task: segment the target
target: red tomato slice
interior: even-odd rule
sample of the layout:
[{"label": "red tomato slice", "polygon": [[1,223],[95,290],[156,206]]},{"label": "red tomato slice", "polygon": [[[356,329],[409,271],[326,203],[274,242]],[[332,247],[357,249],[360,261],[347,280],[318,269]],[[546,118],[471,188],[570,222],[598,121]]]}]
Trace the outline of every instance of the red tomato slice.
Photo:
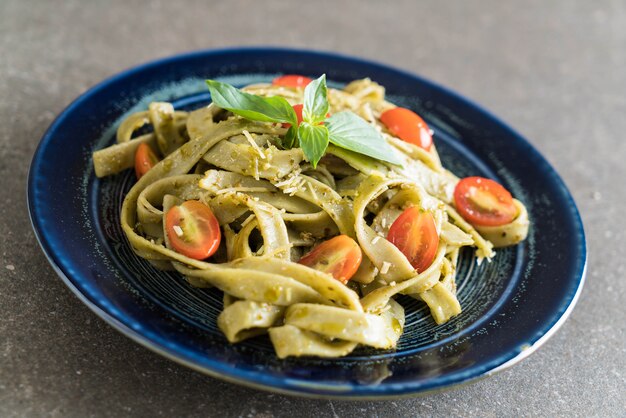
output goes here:
[{"label": "red tomato slice", "polygon": [[290,74],[291,75],[286,75],[275,78],[272,82],[273,85],[287,87],[298,88],[302,88],[307,86],[312,80],[311,78],[304,76],[300,75]]},{"label": "red tomato slice", "polygon": [[473,225],[484,226],[497,226],[510,223],[517,215],[517,209],[513,202],[512,196],[505,188],[495,181],[486,178],[478,177],[468,177],[463,179],[457,184],[454,194],[454,199],[456,208],[463,218]]},{"label": "red tomato slice", "polygon": [[181,254],[194,259],[201,260],[208,258],[215,253],[219,246],[221,238],[221,234],[218,221],[209,207],[199,201],[193,200],[188,200],[178,206],[174,206],[166,213],[165,224],[165,229],[171,245],[175,250]]},{"label": "red tomato slice", "polygon": [[150,147],[145,143],[141,143],[138,147],[135,154],[135,170],[137,179],[139,179],[145,174],[153,167],[159,162],[159,160],[154,153]]},{"label": "red tomato slice", "polygon": [[299,263],[320,271],[330,274],[336,279],[345,284],[346,284],[358,269],[362,259],[362,253],[360,248],[356,241],[346,235],[339,235],[317,246],[312,251],[301,258]]},{"label": "red tomato slice", "polygon": [[432,263],[435,257],[437,251],[439,240],[433,216],[430,212],[421,211],[418,207],[409,207],[394,221],[389,230],[387,239],[392,243],[405,255],[412,266],[420,273],[427,269]]},{"label": "red tomato slice", "polygon": [[429,128],[422,118],[411,110],[405,108],[397,107],[381,113],[380,121],[388,128],[390,132],[406,142],[416,145],[428,151],[432,144],[432,137]]}]

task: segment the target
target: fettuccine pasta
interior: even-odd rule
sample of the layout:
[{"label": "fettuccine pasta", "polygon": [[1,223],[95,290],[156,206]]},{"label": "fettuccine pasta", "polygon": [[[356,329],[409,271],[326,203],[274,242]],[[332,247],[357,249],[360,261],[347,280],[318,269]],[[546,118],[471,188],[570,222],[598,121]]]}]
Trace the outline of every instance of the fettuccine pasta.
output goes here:
[{"label": "fettuccine pasta", "polygon": [[[350,354],[359,344],[380,349],[394,349],[404,329],[404,308],[393,298],[404,294],[427,303],[435,323],[442,324],[461,313],[455,282],[457,260],[462,247],[473,247],[478,261],[489,260],[495,255],[494,248],[516,244],[526,237],[529,223],[525,205],[515,199],[513,220],[501,225],[476,225],[462,216],[454,196],[460,179],[442,166],[434,145],[427,149],[401,139],[381,121],[381,115],[397,106],[385,100],[384,88],[367,78],[350,83],[343,89],[328,89],[329,114],[350,110],[375,128],[396,153],[402,164],[392,164],[331,144],[315,168],[307,159],[300,147],[281,147],[289,126],[279,123],[251,121],[211,104],[191,112],[176,111],[170,103],[151,103],[147,111],[132,114],[119,126],[116,144],[93,154],[96,175],[102,178],[136,166],[138,149],[145,144],[164,158],[145,171],[125,197],[121,210],[121,226],[135,253],[162,269],[175,269],[194,286],[215,287],[224,292],[224,308],[216,323],[230,342],[234,343],[262,334],[268,334],[279,358],[298,356],[340,357]],[[216,218],[221,239],[215,253],[206,259],[193,258],[176,249],[176,236],[167,230],[169,212],[192,200],[207,206]],[[419,269],[390,238],[397,220],[411,208],[430,215],[437,234],[430,264]],[[330,273],[299,262],[319,245],[336,236],[345,236],[357,243],[361,262],[349,281],[339,280]],[[303,103],[303,89],[257,83],[242,90],[262,97],[281,96],[293,105]],[[183,236],[179,226],[175,234]]]}]

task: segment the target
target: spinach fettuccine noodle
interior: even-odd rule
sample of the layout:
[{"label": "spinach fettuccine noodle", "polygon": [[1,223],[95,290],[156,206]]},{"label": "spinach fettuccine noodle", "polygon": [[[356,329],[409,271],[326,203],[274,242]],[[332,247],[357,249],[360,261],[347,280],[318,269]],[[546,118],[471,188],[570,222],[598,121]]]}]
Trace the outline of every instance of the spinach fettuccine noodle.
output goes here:
[{"label": "spinach fettuccine noodle", "polygon": [[[310,355],[324,357],[346,356],[360,344],[381,349],[393,349],[403,332],[405,318],[404,309],[394,298],[404,294],[427,303],[435,323],[442,324],[461,313],[455,282],[457,261],[462,247],[474,247],[477,261],[489,260],[495,255],[494,248],[516,244],[526,237],[529,221],[524,205],[513,198],[511,218],[499,224],[482,224],[465,216],[455,197],[460,179],[443,167],[433,144],[426,147],[404,140],[380,117],[397,106],[385,100],[385,88],[365,78],[338,90],[315,85],[324,96],[314,103],[303,86],[260,84],[247,86],[241,91],[259,98],[281,98],[291,106],[304,103],[304,120],[299,127],[286,108],[286,119],[276,113],[266,117],[225,106],[231,91],[224,90],[222,101],[188,112],[176,111],[170,103],[153,102],[146,111],[132,114],[119,126],[116,144],[93,153],[95,172],[101,178],[136,166],[140,148],[147,147],[157,157],[124,198],[121,210],[121,226],[135,253],[162,269],[176,269],[191,285],[217,288],[223,292],[224,307],[217,324],[232,344],[262,334],[268,334],[279,357]],[[169,212],[195,200],[209,208],[219,226],[215,252],[205,258],[191,257],[175,245],[189,233],[182,226],[169,227]],[[360,261],[349,277],[338,277],[324,267],[335,262],[323,260],[312,266],[300,261],[330,240],[343,235],[355,243]],[[427,216],[435,237],[428,261],[412,259],[407,248],[425,238],[416,235],[405,247],[394,237],[403,231],[397,222],[409,219],[412,209],[417,217]],[[381,159],[370,150],[358,147],[360,131],[380,141]],[[493,204],[489,196],[475,200],[479,209]],[[267,102],[279,110],[281,103]],[[312,109],[324,114],[316,119]],[[216,102],[218,92],[210,90]]]}]

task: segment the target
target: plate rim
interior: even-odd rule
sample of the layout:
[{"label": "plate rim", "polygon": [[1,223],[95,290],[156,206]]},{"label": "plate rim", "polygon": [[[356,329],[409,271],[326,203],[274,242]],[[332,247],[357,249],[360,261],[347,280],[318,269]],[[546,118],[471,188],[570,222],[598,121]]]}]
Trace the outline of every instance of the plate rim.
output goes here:
[{"label": "plate rim", "polygon": [[[530,355],[542,345],[562,326],[573,310],[578,300],[586,279],[588,252],[583,222],[572,195],[557,171],[531,143],[493,113],[458,93],[412,72],[376,61],[334,52],[309,49],[268,46],[248,46],[225,48],[196,50],[168,56],[142,63],[119,72],[88,88],[61,111],[44,133],[32,157],[28,171],[27,188],[27,203],[30,222],[39,245],[52,268],[70,290],[93,312],[112,327],[139,344],[173,361],[199,372],[230,382],[261,390],[290,395],[320,399],[380,400],[413,397],[447,390],[491,376],[512,366]],[[578,281],[576,289],[567,304],[560,304],[560,312],[551,318],[552,322],[538,338],[516,355],[510,350],[489,360],[498,364],[481,372],[473,367],[462,377],[452,382],[442,382],[426,390],[414,382],[394,383],[392,388],[383,384],[377,386],[385,390],[361,393],[358,386],[351,386],[348,392],[337,391],[338,387],[324,384],[297,385],[278,378],[272,378],[273,384],[267,384],[253,380],[255,376],[262,376],[262,372],[245,373],[234,367],[232,373],[218,367],[210,368],[193,362],[174,350],[158,345],[156,341],[120,321],[93,301],[78,288],[54,258],[64,256],[55,253],[43,226],[36,220],[35,195],[36,188],[34,168],[45,147],[65,118],[84,101],[116,81],[147,69],[190,58],[224,54],[235,55],[252,52],[282,52],[297,53],[344,60],[357,65],[375,66],[401,74],[433,87],[485,115],[505,129],[543,161],[557,184],[562,188],[574,220],[573,228],[580,238],[579,246],[581,257],[575,276]]]}]

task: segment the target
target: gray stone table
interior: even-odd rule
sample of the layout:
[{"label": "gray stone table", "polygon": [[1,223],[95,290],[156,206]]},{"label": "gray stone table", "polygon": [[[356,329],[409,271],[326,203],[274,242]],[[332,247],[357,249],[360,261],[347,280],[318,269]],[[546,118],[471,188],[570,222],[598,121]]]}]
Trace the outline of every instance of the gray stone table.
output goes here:
[{"label": "gray stone table", "polygon": [[[626,111],[626,3],[622,1],[386,1],[338,2],[224,1],[56,1],[0,0],[0,417],[227,416],[548,416],[613,417],[626,415],[625,299]],[[41,136],[56,115],[86,88],[121,70],[157,58],[188,50],[237,45],[282,45],[336,51],[381,61],[412,71],[447,86],[487,107],[532,141],[564,178],[577,202],[585,224],[589,249],[588,280],[575,310],[560,331],[531,357],[494,377],[444,393],[393,402],[326,402],[274,395],[218,381],[168,361],[124,337],[95,316],[57,278],[37,244],[28,220],[25,194],[28,165]]]}]

